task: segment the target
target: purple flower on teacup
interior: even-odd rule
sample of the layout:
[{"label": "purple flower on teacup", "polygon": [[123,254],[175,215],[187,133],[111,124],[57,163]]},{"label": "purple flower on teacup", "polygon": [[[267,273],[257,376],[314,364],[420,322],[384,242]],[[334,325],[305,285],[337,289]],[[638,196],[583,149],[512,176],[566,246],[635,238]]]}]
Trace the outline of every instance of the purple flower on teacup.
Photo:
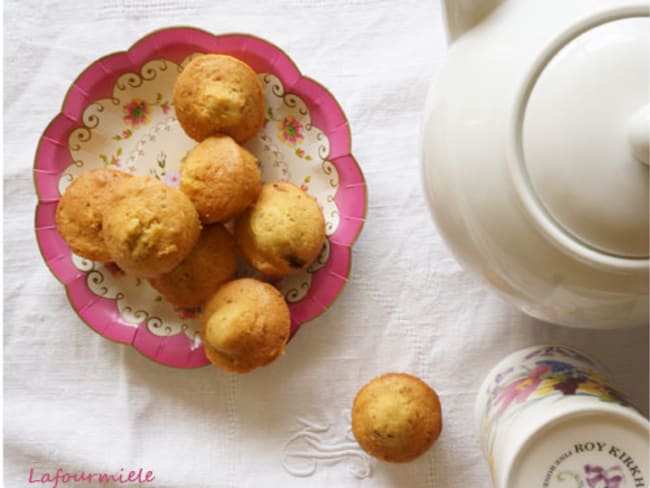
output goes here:
[{"label": "purple flower on teacup", "polygon": [[540,360],[535,363],[538,364],[543,364],[549,366],[552,372],[557,373],[568,373],[572,374],[579,369],[572,364],[560,361],[553,360],[549,360],[545,359],[546,360]]},{"label": "purple flower on teacup", "polygon": [[606,470],[600,466],[585,465],[584,469],[587,478],[586,480],[589,488],[622,488],[623,476],[619,474],[622,470],[619,466],[613,466]]}]

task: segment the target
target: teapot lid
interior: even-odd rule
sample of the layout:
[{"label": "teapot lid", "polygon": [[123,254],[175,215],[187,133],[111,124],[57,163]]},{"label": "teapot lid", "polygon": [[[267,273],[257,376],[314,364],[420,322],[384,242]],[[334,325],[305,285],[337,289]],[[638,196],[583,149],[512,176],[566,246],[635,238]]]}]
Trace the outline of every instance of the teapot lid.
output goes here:
[{"label": "teapot lid", "polygon": [[518,122],[519,161],[530,191],[554,224],[575,240],[597,252],[624,258],[647,258],[649,242],[648,145],[650,127],[649,84],[650,34],[647,17],[630,17],[607,21],[578,34],[555,51],[541,67],[527,89],[529,93]]}]

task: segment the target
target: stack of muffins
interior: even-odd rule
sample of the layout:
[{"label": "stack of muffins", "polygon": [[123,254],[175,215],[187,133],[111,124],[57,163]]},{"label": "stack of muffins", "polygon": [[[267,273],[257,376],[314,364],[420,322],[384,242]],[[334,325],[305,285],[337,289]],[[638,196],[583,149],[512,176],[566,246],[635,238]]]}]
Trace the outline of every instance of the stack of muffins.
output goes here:
[{"label": "stack of muffins", "polygon": [[[179,190],[157,180],[108,169],[97,169],[81,175],[71,183],[60,200],[56,215],[57,229],[76,255],[100,262],[114,262],[126,273],[145,279],[169,302],[180,307],[203,307],[200,333],[208,359],[215,365],[229,371],[244,373],[269,363],[283,353],[290,331],[290,316],[288,306],[280,292],[270,284],[254,279],[236,279],[238,249],[251,266],[271,278],[281,278],[301,271],[317,258],[325,242],[325,224],[322,212],[315,200],[298,187],[286,181],[262,183],[257,158],[240,145],[255,136],[264,121],[264,95],[258,76],[247,64],[231,56],[210,54],[196,57],[181,72],[174,86],[173,99],[177,118],[182,128],[197,144],[182,160]],[[234,236],[224,224],[231,221],[234,225]]]}]

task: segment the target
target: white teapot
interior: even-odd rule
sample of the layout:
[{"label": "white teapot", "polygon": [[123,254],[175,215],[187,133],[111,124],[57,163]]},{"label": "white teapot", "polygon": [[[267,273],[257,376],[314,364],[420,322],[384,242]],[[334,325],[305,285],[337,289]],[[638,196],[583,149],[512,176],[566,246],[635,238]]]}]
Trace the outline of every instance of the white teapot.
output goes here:
[{"label": "white teapot", "polygon": [[444,0],[450,44],[447,60],[427,98],[422,136],[422,158],[425,189],[439,231],[461,264],[481,277],[524,312],[545,321],[577,327],[608,328],[648,325],[649,301],[649,201],[648,184],[650,23],[647,0]]}]

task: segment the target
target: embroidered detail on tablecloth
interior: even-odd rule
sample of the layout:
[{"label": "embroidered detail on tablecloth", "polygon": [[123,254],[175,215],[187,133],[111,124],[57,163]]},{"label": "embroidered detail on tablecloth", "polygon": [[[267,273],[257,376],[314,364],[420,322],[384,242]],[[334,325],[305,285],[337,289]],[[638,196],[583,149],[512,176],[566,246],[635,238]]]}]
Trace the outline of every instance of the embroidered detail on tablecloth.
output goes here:
[{"label": "embroidered detail on tablecloth", "polygon": [[350,410],[343,414],[345,429],[342,433],[335,425],[318,423],[302,418],[297,419],[302,428],[289,438],[284,447],[283,465],[287,472],[294,476],[301,477],[311,476],[322,466],[346,463],[351,474],[357,478],[362,479],[370,477],[372,473],[370,461],[370,456],[363,451],[355,440],[350,427]]}]

